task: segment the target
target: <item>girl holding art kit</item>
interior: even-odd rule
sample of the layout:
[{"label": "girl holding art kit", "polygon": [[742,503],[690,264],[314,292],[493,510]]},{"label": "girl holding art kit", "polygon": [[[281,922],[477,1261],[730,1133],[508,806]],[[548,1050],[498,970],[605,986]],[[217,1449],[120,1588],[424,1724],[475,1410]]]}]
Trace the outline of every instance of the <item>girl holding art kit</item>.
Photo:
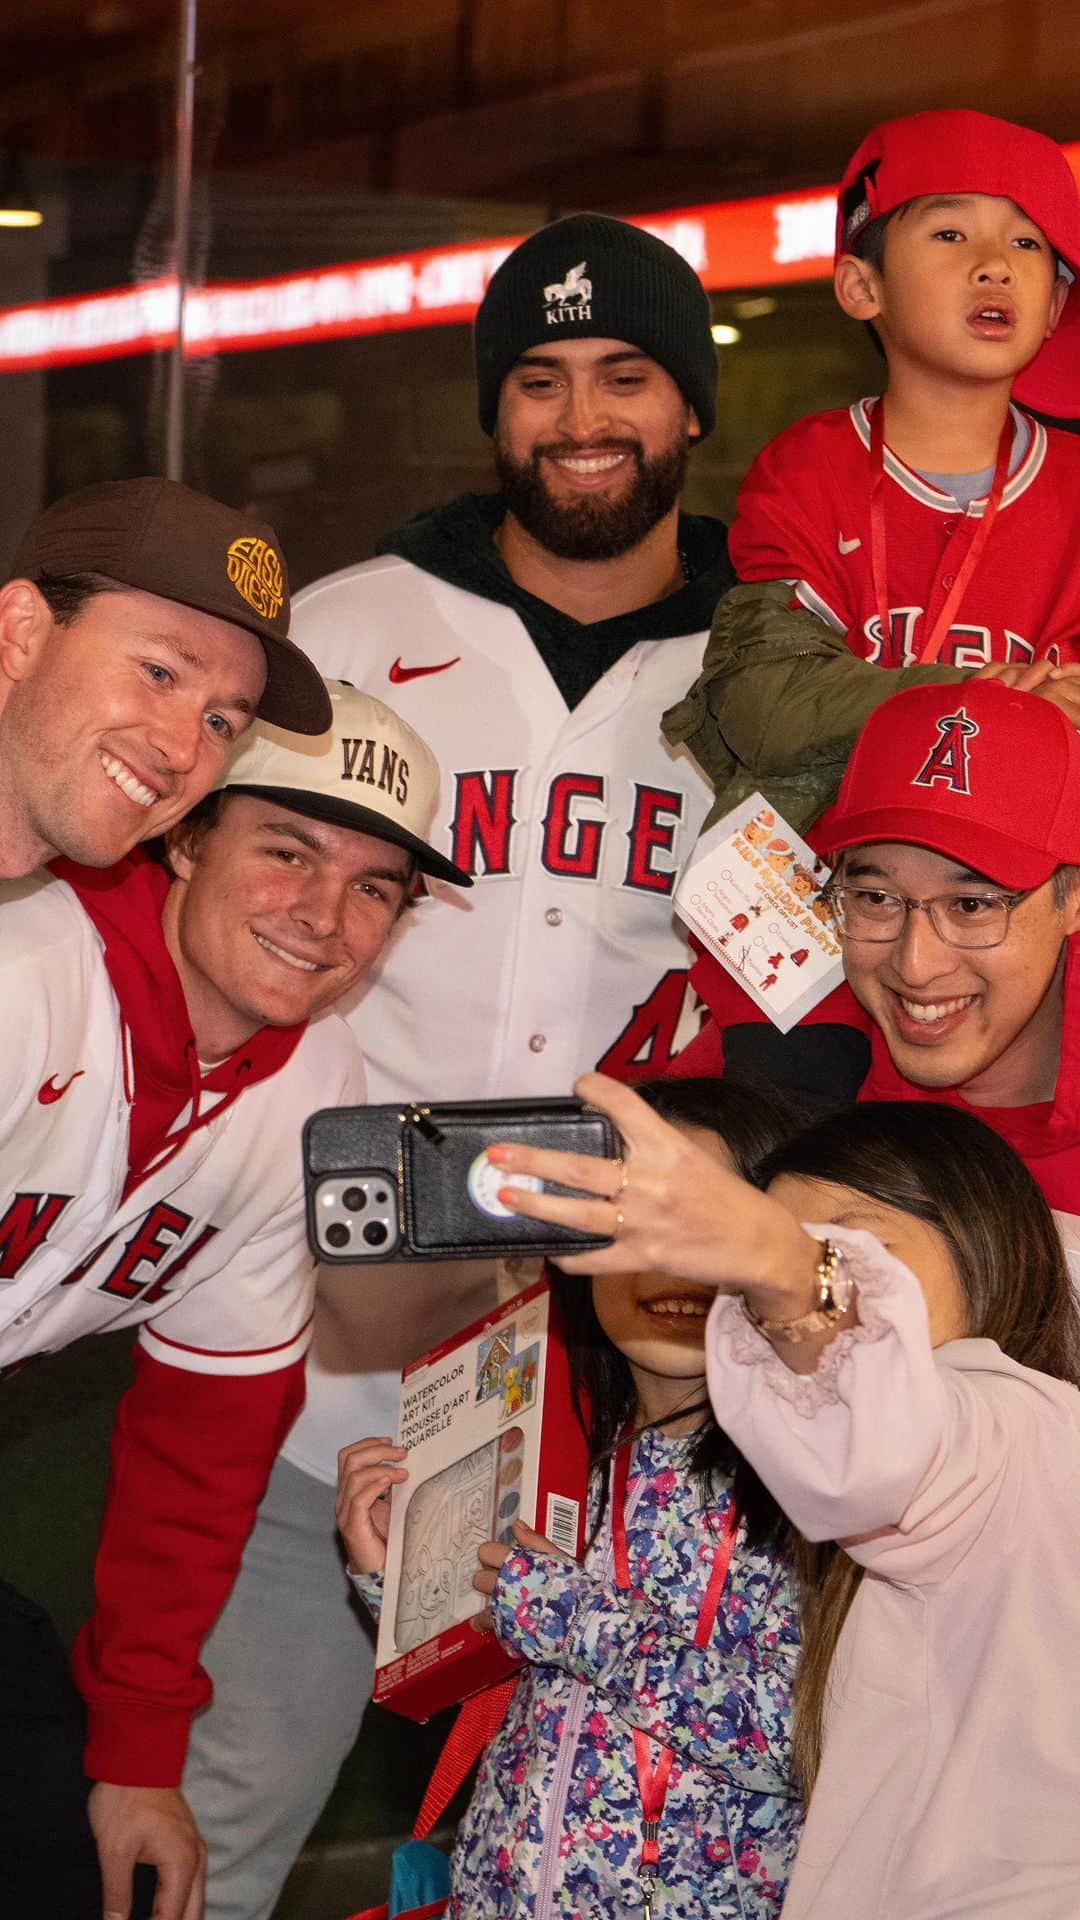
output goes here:
[{"label": "girl holding art kit", "polygon": [[[650,1273],[598,1279],[591,1293],[558,1278],[576,1395],[591,1442],[589,1540],[581,1566],[519,1523],[512,1548],[493,1541],[481,1548],[476,1586],[491,1597],[492,1623],[502,1645],[525,1662],[503,1722],[487,1749],[455,1849],[448,1914],[455,1920],[548,1920],[651,1913],[658,1920],[708,1913],[712,1920],[776,1920],[802,1823],[802,1803],[790,1773],[790,1693],[798,1653],[797,1594],[784,1552],[788,1529],[774,1502],[718,1426],[707,1401],[703,1339],[709,1294]],[[775,1095],[728,1082],[673,1079],[638,1090],[714,1165],[744,1169],[794,1131],[796,1119]],[[388,1517],[384,1496],[405,1477],[404,1452],[374,1439],[343,1455],[338,1512],[358,1590],[376,1605]]]}]

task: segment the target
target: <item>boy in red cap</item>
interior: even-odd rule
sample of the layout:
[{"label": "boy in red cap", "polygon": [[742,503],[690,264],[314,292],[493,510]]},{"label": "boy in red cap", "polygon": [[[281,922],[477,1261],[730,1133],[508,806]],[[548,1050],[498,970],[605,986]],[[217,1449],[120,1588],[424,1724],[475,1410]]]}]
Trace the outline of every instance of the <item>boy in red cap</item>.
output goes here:
[{"label": "boy in red cap", "polygon": [[[846,980],[797,1031],[820,1048],[821,1077],[865,1035],[869,1043],[847,1093],[862,1099],[928,1099],[972,1107],[1022,1155],[1055,1209],[1080,1216],[1080,735],[1055,705],[990,682],[962,689],[929,686],[908,690],[883,703],[868,720],[852,753],[836,803],[821,820],[815,836],[837,866],[828,893],[841,934]],[[719,962],[703,954],[691,978],[712,1009],[712,1022],[679,1058],[679,1072],[716,1072],[740,1059],[783,1081],[785,1044]]]},{"label": "boy in red cap", "polygon": [[744,482],[728,545],[742,584],[721,602],[700,678],[688,697],[664,717],[669,740],[685,741],[715,781],[719,815],[759,785],[796,827],[809,824],[835,791],[853,737],[878,702],[907,685],[968,679],[980,671],[1046,695],[1080,722],[1080,686],[1067,665],[1080,659],[1080,440],[1034,419],[1014,399],[1061,418],[1080,417],[1080,296],[1071,279],[1080,264],[1080,193],[1063,153],[1053,140],[985,114],[951,109],[884,123],[864,140],[845,172],[838,199],[835,290],[843,311],[873,327],[889,367],[885,394],[801,420],[764,448]]}]

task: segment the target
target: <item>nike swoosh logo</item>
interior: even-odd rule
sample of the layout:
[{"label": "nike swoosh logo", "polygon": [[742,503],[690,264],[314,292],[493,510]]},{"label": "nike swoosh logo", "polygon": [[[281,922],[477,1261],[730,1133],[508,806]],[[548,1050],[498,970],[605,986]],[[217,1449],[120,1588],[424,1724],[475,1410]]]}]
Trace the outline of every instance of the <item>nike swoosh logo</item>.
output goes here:
[{"label": "nike swoosh logo", "polygon": [[57,1086],[55,1082],[55,1075],[51,1075],[41,1087],[38,1093],[38,1100],[40,1104],[51,1104],[62,1098],[72,1084],[75,1078],[82,1077],[85,1070],[78,1070],[61,1086]]},{"label": "nike swoosh logo", "polygon": [[389,680],[394,684],[402,684],[411,680],[447,670],[460,662],[460,656],[443,663],[410,667],[403,666],[399,656],[389,669]]},{"label": "nike swoosh logo", "polygon": [[841,554],[845,555],[853,551],[861,545],[861,538],[857,536],[846,540],[842,535],[838,537],[838,549]]}]

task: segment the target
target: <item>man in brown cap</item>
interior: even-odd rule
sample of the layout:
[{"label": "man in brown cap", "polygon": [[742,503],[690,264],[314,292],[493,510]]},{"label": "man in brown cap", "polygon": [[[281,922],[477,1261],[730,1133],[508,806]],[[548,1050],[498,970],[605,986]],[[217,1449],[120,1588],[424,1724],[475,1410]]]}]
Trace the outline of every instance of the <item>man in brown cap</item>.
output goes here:
[{"label": "man in brown cap", "polygon": [[229,748],[257,715],[301,734],[322,734],[330,724],[330,707],[317,671],[288,638],[290,605],[287,576],[273,529],[249,515],[158,476],[95,485],[66,495],[35,519],[15,556],[12,578],[0,590],[0,878],[20,878],[59,852],[94,867],[111,865],[140,841],[165,832],[209,791]]}]

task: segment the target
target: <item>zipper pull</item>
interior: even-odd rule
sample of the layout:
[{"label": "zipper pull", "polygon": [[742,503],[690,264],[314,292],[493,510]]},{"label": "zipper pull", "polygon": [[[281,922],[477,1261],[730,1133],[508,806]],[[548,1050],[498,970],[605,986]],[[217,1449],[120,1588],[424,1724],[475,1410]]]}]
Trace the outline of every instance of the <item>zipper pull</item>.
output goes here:
[{"label": "zipper pull", "polygon": [[445,1158],[449,1157],[452,1148],[447,1136],[431,1118],[428,1110],[414,1106],[409,1109],[405,1117],[410,1125]]}]

